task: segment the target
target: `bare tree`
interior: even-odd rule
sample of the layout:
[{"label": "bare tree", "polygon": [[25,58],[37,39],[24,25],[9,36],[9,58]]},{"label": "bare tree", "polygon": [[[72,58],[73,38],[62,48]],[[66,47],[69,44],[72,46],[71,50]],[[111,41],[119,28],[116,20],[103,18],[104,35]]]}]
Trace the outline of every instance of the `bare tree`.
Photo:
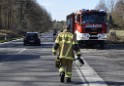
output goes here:
[{"label": "bare tree", "polygon": [[119,27],[122,28],[124,27],[124,22],[123,24],[124,20],[124,0],[118,0],[118,1],[115,6],[113,14],[112,14],[116,24],[118,24]]},{"label": "bare tree", "polygon": [[117,1],[115,0],[107,0],[107,5],[108,11],[109,13],[113,13],[115,6],[115,5]]},{"label": "bare tree", "polygon": [[2,0],[0,0],[0,29],[2,29]]},{"label": "bare tree", "polygon": [[15,32],[19,32],[20,33],[22,31],[40,31],[38,32],[44,31],[48,29],[52,26],[52,20],[50,15],[42,6],[38,6],[40,5],[35,1],[37,0],[0,0],[0,29],[2,28],[15,31]]},{"label": "bare tree", "polygon": [[27,23],[27,31],[36,31],[41,32],[45,31],[49,29],[49,26],[50,28],[52,24],[51,23],[51,17],[47,11],[42,7],[37,4],[35,1],[35,3],[29,2],[31,3],[27,3],[26,8],[25,20]]},{"label": "bare tree", "polygon": [[108,9],[104,0],[100,0],[100,1],[96,7],[94,8],[98,10],[103,10],[107,12],[108,12]]}]

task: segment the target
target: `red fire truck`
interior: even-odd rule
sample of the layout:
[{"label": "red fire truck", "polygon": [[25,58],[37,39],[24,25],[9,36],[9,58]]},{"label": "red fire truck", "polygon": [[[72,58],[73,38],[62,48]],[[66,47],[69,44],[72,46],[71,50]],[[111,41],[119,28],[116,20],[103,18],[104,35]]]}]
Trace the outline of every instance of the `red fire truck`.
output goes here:
[{"label": "red fire truck", "polygon": [[79,45],[84,44],[88,45],[89,46],[93,46],[97,44],[99,44],[101,48],[104,48],[105,42],[105,41],[107,38],[106,34],[108,33],[107,18],[107,13],[103,11],[93,10],[86,10],[84,9],[77,12],[73,13],[72,12],[69,16],[68,14],[67,16],[66,22],[67,24],[70,28],[71,32],[73,32],[76,36],[76,40],[78,41]]}]

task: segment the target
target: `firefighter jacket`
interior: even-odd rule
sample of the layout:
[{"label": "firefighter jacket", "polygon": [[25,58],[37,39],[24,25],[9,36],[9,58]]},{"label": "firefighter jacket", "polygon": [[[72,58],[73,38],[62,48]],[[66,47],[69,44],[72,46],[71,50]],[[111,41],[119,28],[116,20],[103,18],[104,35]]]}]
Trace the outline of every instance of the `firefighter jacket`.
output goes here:
[{"label": "firefighter jacket", "polygon": [[52,52],[55,53],[57,52],[59,56],[60,59],[67,59],[74,60],[75,59],[74,57],[75,55],[74,54],[75,52],[78,56],[82,55],[80,54],[80,50],[76,41],[75,42],[75,37],[74,36],[71,32],[63,31],[65,32],[60,32],[57,37],[55,41],[55,43],[52,49]]}]

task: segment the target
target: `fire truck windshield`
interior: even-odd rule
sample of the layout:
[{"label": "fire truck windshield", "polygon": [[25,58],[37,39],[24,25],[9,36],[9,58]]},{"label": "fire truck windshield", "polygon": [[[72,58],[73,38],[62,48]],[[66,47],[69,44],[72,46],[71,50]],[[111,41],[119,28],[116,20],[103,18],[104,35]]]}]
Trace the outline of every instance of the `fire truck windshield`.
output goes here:
[{"label": "fire truck windshield", "polygon": [[93,14],[83,14],[82,18],[82,22],[85,23],[105,23],[106,21],[106,17],[107,19],[106,15]]}]

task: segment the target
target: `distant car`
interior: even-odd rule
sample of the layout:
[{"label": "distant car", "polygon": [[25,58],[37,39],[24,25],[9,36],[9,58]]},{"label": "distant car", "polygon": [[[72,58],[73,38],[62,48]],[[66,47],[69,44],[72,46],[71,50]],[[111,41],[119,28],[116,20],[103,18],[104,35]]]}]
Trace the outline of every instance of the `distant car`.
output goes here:
[{"label": "distant car", "polygon": [[40,37],[38,32],[27,32],[24,38],[23,43],[24,46],[28,44],[29,46],[29,44],[32,45],[39,45],[40,47],[41,43]]}]

